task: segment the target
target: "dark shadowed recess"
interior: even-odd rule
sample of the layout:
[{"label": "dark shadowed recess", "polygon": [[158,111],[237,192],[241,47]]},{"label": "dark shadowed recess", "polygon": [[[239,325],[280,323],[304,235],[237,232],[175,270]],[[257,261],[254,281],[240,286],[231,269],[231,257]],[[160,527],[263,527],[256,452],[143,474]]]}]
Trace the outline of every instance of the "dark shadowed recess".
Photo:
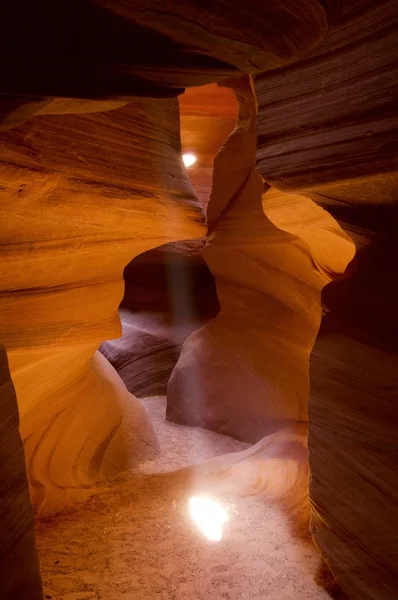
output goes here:
[{"label": "dark shadowed recess", "polygon": [[[0,11],[1,34],[0,39],[0,61],[2,76],[1,87],[3,93],[26,96],[58,96],[92,98],[136,96],[151,97],[171,97],[181,93],[186,85],[201,85],[234,73],[236,69],[215,58],[198,53],[194,46],[186,49],[171,38],[128,20],[88,0],[41,0],[34,2],[27,0],[16,0],[2,3]],[[141,67],[147,70],[147,77],[137,76],[134,70]],[[150,73],[162,73],[155,79]],[[185,85],[180,85],[182,72]]]},{"label": "dark shadowed recess", "polygon": [[33,515],[28,489],[25,465],[25,459],[19,429],[19,419],[16,395],[9,371],[7,357],[4,346],[0,344],[0,439],[2,444],[0,455],[0,510],[1,532],[0,555],[0,598],[15,598],[15,600],[36,600],[41,597],[41,583],[38,560],[35,545]]},{"label": "dark shadowed recess", "polygon": [[140,397],[166,394],[168,380],[180,354],[182,345],[188,336],[219,312],[219,306],[214,278],[200,254],[204,243],[203,239],[169,243],[139,255],[127,265],[124,272],[125,292],[120,308],[123,331],[121,339],[108,341],[101,345],[100,350],[116,369],[130,392]]}]

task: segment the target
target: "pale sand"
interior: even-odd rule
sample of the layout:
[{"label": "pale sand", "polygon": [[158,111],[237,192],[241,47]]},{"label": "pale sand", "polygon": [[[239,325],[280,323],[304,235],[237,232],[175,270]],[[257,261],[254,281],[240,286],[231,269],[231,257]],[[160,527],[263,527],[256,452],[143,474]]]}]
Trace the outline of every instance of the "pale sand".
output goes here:
[{"label": "pale sand", "polygon": [[[37,539],[46,598],[57,600],[217,600],[221,599],[238,600],[330,600],[331,595],[313,581],[322,563],[307,533],[307,524],[295,528],[275,502],[269,502],[259,495],[243,498],[234,493],[222,498],[230,512],[230,520],[225,526],[223,539],[219,542],[208,542],[198,531],[187,516],[186,507],[188,498],[199,489],[191,470],[182,474],[164,474],[218,455],[245,450],[249,445],[215,433],[171,424],[164,421],[165,399],[157,396],[143,401],[151,415],[161,446],[161,454],[156,461],[143,465],[140,472],[120,480],[94,497],[74,512],[38,523]],[[341,598],[337,592],[333,597]]]}]

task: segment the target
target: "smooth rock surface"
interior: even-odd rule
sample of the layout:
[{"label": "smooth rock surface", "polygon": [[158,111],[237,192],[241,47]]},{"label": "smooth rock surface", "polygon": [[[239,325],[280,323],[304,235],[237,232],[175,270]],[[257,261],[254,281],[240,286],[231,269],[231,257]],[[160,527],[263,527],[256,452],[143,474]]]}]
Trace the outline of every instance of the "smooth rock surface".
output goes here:
[{"label": "smooth rock surface", "polygon": [[36,511],[41,514],[51,514],[88,495],[91,483],[111,476],[155,454],[157,443],[146,414],[139,401],[130,395],[116,373],[103,357],[95,352],[101,341],[120,336],[120,322],[117,311],[123,292],[123,269],[133,256],[172,240],[200,236],[203,232],[203,218],[181,160],[177,100],[139,100],[127,106],[103,113],[41,116],[1,134],[1,180],[2,208],[6,216],[2,226],[0,315],[1,335],[6,347],[20,411],[20,430],[24,442],[30,488]]},{"label": "smooth rock surface", "polygon": [[238,103],[232,89],[220,85],[211,84],[198,88],[189,88],[179,98],[181,129],[181,141],[183,153],[193,153],[197,161],[186,171],[193,186],[199,202],[205,214],[206,214],[211,192],[213,172],[213,162],[215,156],[227,138],[232,132],[235,126],[238,110]]},{"label": "smooth rock surface", "polygon": [[168,379],[177,361],[183,342],[195,330],[218,313],[219,307],[214,280],[201,254],[204,243],[203,239],[187,240],[169,243],[139,255],[128,264],[124,271],[125,291],[119,312],[122,323],[122,338],[102,343],[100,350],[117,370],[130,392],[142,397],[166,393]]},{"label": "smooth rock surface", "polygon": [[[203,255],[215,278],[221,310],[218,316],[192,335],[184,344],[181,355],[169,381],[167,418],[175,422],[207,427],[252,443],[292,422],[307,420],[308,378],[309,357],[319,326],[321,314],[320,290],[333,276],[343,272],[354,252],[353,246],[332,218],[307,199],[306,220],[300,221],[300,227],[291,226],[293,235],[278,228],[266,215],[269,195],[275,222],[275,192],[264,185],[255,168],[256,144],[256,103],[247,79],[237,79],[230,82],[240,102],[240,109],[236,127],[215,158],[212,191],[207,213],[209,231]],[[331,243],[341,260],[328,260],[324,247],[330,251]],[[299,236],[300,228],[307,231],[307,239],[312,240],[313,248]],[[283,221],[284,209],[282,205],[278,221]],[[328,239],[322,246],[323,230]]]},{"label": "smooth rock surface", "polygon": [[4,347],[0,345],[0,437],[2,445],[0,456],[0,517],[2,525],[1,532],[0,559],[0,576],[1,598],[20,598],[24,600],[36,600],[41,597],[41,581],[37,554],[35,544],[33,514],[27,486],[25,463],[22,441],[18,430],[19,420],[17,401],[15,391],[9,371],[7,357]]},{"label": "smooth rock surface", "polygon": [[[214,279],[202,256],[205,239],[172,242],[146,252],[133,259],[124,270],[125,290],[120,313],[123,327],[122,338],[102,343],[100,350],[117,370],[130,392],[142,397],[158,394],[166,394],[168,380],[180,354],[182,345],[187,337],[209,319],[217,315],[219,308]],[[194,154],[196,161],[186,172],[195,190],[199,202],[205,214],[211,190],[214,157],[226,138],[234,129],[237,112],[237,102],[233,91],[229,88],[211,84],[203,87],[189,89],[179,98],[182,153],[189,152]]]},{"label": "smooth rock surface", "polygon": [[[293,307],[296,339],[291,355],[302,356],[299,381],[273,350],[268,365],[260,364],[260,384],[255,393],[271,390],[279,426],[287,414],[302,418],[308,386],[306,368],[321,311],[320,290],[325,283],[341,275],[354,250],[348,238],[354,239],[358,254],[343,278],[325,289],[322,301],[325,316],[311,362],[310,437],[312,524],[314,539],[342,587],[353,600],[390,600],[396,597],[397,458],[395,405],[398,382],[395,374],[397,326],[396,244],[397,122],[397,1],[282,0],[272,5],[251,0],[243,9],[231,1],[176,4],[166,13],[155,0],[135,2],[47,2],[38,5],[21,0],[2,5],[0,124],[2,128],[0,189],[5,216],[2,223],[0,322],[18,398],[32,494],[39,512],[53,512],[85,496],[93,482],[154,454],[157,445],[141,404],[130,396],[107,363],[95,352],[100,342],[121,333],[116,310],[122,295],[122,270],[132,257],[169,241],[203,236],[193,192],[181,167],[175,102],[137,100],[125,107],[133,96],[169,97],[181,93],[185,86],[212,82],[241,70],[253,73],[272,68],[255,81],[259,112],[257,160],[260,174],[271,188],[257,195],[255,232],[274,233],[277,289],[287,290],[263,332],[275,328],[280,343],[287,308]],[[243,175],[241,198],[253,173],[238,161],[224,170],[220,200],[210,204],[208,217],[215,254],[208,245],[209,262],[214,261],[229,333],[237,328],[228,273],[239,280],[239,288],[261,347],[267,337],[259,332],[264,323],[256,304],[269,309],[269,289],[252,289],[247,300],[241,280],[260,271],[272,255],[241,256],[234,270],[227,255],[227,279],[217,264],[217,239],[252,245],[231,227],[241,207],[231,204],[236,182]],[[25,593],[40,598],[36,559],[33,552],[29,510],[13,401],[8,382],[2,406],[12,421],[11,454],[7,433],[1,449],[7,476],[1,490],[6,496],[1,542],[18,539],[23,530],[21,570],[28,585],[21,591],[21,580],[11,578],[6,600]],[[288,268],[295,254],[306,263],[303,280],[310,295],[296,293],[299,285]],[[193,357],[187,371],[197,410],[204,397],[196,392],[206,380],[195,376]],[[233,410],[247,402],[247,386],[228,377],[232,391],[243,389]],[[208,170],[198,178],[203,207],[210,179]],[[346,233],[312,206],[311,199],[330,212]],[[21,529],[7,530],[18,501]],[[282,389],[267,378],[283,366]],[[241,361],[232,371],[250,373],[251,364]],[[123,425],[139,437],[124,443]],[[204,417],[214,424],[213,401]],[[252,433],[259,422],[255,418],[245,429]],[[289,599],[298,592],[290,586],[285,595]],[[292,67],[282,66],[306,54]],[[232,412],[227,404],[220,421]],[[287,207],[303,216],[297,221]],[[179,409],[189,406],[181,395]]]},{"label": "smooth rock surface", "polygon": [[21,109],[33,102],[54,97],[128,100],[135,96],[148,97],[163,97],[176,96],[187,86],[203,85],[240,72],[259,72],[294,60],[323,39],[327,31],[327,12],[318,0],[279,0],[270,4],[249,0],[244,8],[232,0],[211,1],[177,0],[167,10],[159,0],[71,0],[67,2],[44,0],[37,7],[28,0],[16,0],[12,3],[3,3],[0,15],[2,30],[0,45],[2,79],[0,87],[5,105],[0,105],[0,113],[10,114],[14,107],[7,100],[7,95],[15,95],[14,109]]},{"label": "smooth rock surface", "polygon": [[378,3],[348,2],[341,19],[331,30],[325,42],[305,60],[291,67],[260,76],[255,80],[259,105],[258,142],[258,169],[265,179],[284,192],[305,194],[331,213],[356,244],[357,253],[346,274],[347,278],[330,284],[323,292],[324,317],[311,360],[310,424],[309,439],[311,477],[312,531],[314,539],[343,590],[354,600],[391,600],[397,597],[398,482],[396,465],[398,458],[396,404],[398,399],[397,358],[398,321],[397,248],[398,200],[397,192],[398,94],[398,75],[396,57],[398,50],[398,2],[393,0]]}]

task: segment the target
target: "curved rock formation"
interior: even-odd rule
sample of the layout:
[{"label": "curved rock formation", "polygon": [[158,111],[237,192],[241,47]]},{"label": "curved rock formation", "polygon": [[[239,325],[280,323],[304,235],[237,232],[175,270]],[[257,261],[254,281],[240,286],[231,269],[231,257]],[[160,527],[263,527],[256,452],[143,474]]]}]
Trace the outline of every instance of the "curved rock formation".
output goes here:
[{"label": "curved rock formation", "polygon": [[176,479],[182,473],[191,479],[199,494],[209,492],[215,495],[221,495],[226,498],[230,495],[239,495],[244,496],[259,495],[269,503],[275,501],[288,512],[291,517],[295,513],[305,512],[308,524],[308,450],[307,446],[308,430],[306,423],[297,423],[263,438],[258,442],[247,449],[227,454],[206,460],[203,464],[175,472]]},{"label": "curved rock formation", "polygon": [[200,204],[206,214],[211,191],[213,171],[213,159],[226,139],[234,129],[238,111],[238,106],[235,95],[230,88],[219,85],[210,84],[199,88],[189,88],[179,99],[181,122],[181,137],[182,151],[194,154],[197,159],[193,166],[186,170],[192,183]]},{"label": "curved rock formation", "polygon": [[137,257],[127,265],[124,272],[125,292],[120,311],[122,326],[122,338],[103,343],[100,350],[116,369],[130,391],[140,397],[155,395],[165,395],[169,377],[178,359],[183,342],[192,332],[218,313],[219,307],[214,280],[200,253],[205,242],[201,239],[169,243],[144,253]]},{"label": "curved rock formation", "polygon": [[[148,251],[133,259],[124,270],[125,290],[121,313],[123,332],[120,339],[105,342],[100,349],[120,374],[129,391],[141,397],[166,394],[168,380],[177,361],[185,339],[209,319],[217,315],[219,307],[214,280],[202,256],[204,239],[173,242]],[[189,89],[179,98],[182,152],[194,152],[196,163],[186,171],[193,185],[202,209],[206,209],[210,196],[214,157],[227,136],[234,129],[237,112],[237,101],[231,89],[211,84],[197,89]]]},{"label": "curved rock formation", "polygon": [[[243,8],[232,0],[212,1],[177,0],[167,10],[159,0],[71,0],[67,2],[44,0],[38,8],[27,0],[16,0],[1,7],[0,18],[3,26],[0,47],[2,73],[1,92],[18,97],[16,106],[28,108],[32,98],[60,97],[100,99],[109,98],[125,99],[134,96],[156,97],[177,96],[186,86],[203,85],[240,71],[259,72],[292,61],[322,40],[327,32],[327,12],[318,0],[280,0],[271,4],[248,0]],[[9,114],[10,108],[5,97],[4,111]]]},{"label": "curved rock formation", "polygon": [[[129,394],[112,369],[96,351],[101,342],[121,333],[116,309],[122,294],[122,269],[135,256],[155,246],[204,234],[201,216],[180,159],[177,102],[172,100],[133,100],[132,96],[167,98],[181,94],[184,87],[217,81],[238,72],[261,73],[254,82],[259,106],[257,166],[267,188],[256,173],[254,101],[241,89],[240,123],[217,158],[212,199],[208,207],[209,237],[205,255],[217,278],[222,314],[188,340],[170,383],[169,417],[221,429],[253,441],[295,419],[306,419],[308,358],[321,315],[320,289],[332,278],[339,276],[323,293],[324,318],[312,358],[309,414],[312,518],[313,537],[344,591],[354,600],[390,600],[396,596],[397,457],[395,403],[398,384],[395,366],[397,326],[396,246],[397,198],[397,0],[347,0],[282,0],[271,3],[249,0],[244,7],[231,0],[178,2],[166,10],[158,0],[123,1],[93,0],[36,3],[19,0],[2,5],[0,127],[7,130],[0,139],[0,194],[5,213],[1,235],[0,336],[5,342],[18,399],[32,495],[39,514],[49,514],[84,496],[97,480],[154,454],[157,445],[140,403]],[[1,388],[6,425],[1,443],[3,568],[20,559],[20,580],[10,566],[2,595],[36,600],[40,593],[13,391],[4,356],[5,383]],[[354,251],[348,235],[356,242],[357,255],[343,279],[339,278]],[[311,202],[328,210],[341,224],[341,229]],[[283,66],[300,58],[293,67]]]},{"label": "curved rock formation", "polygon": [[258,168],[265,179],[285,192],[304,193],[330,212],[355,242],[358,254],[350,267],[349,278],[329,284],[323,293],[323,303],[327,309],[311,359],[311,374],[309,450],[311,474],[312,531],[314,539],[341,587],[349,598],[365,600],[393,600],[397,590],[397,544],[398,502],[396,408],[398,384],[396,358],[398,288],[396,282],[398,204],[397,187],[398,161],[396,151],[398,136],[397,101],[398,1],[392,0],[375,4],[367,2],[347,2],[341,19],[318,50],[296,66],[260,76],[255,83],[259,101]]},{"label": "curved rock formation", "polygon": [[0,312],[1,336],[6,346],[18,400],[32,499],[39,514],[55,513],[72,502],[86,496],[89,485],[154,455],[156,442],[142,406],[129,394],[119,378],[102,356],[94,354],[102,340],[120,336],[120,322],[116,311],[123,292],[123,268],[134,255],[171,240],[202,235],[203,228],[201,213],[181,161],[179,134],[178,104],[176,100],[139,100],[125,107],[99,114],[42,116],[2,134],[1,165],[2,204],[7,212],[7,220],[2,229],[2,255]]},{"label": "curved rock formation", "polygon": [[35,545],[33,517],[26,479],[26,473],[23,449],[18,427],[19,422],[18,409],[15,391],[9,372],[7,357],[4,347],[0,344],[0,438],[1,442],[0,463],[0,475],[1,479],[0,502],[1,535],[0,556],[0,581],[2,598],[20,598],[24,600],[36,600],[41,597],[41,584],[38,561]]},{"label": "curved rock formation", "polygon": [[[250,13],[257,14],[252,26],[242,26],[242,10],[229,1],[218,7],[191,2],[166,13],[154,2],[130,5],[90,1],[62,3],[44,2],[38,7],[23,0],[1,6],[2,35],[0,39],[2,74],[0,94],[0,128],[11,130],[1,138],[1,189],[7,220],[2,234],[1,325],[22,412],[21,429],[26,440],[31,488],[40,514],[60,509],[75,497],[82,497],[81,481],[92,483],[101,474],[131,464],[132,457],[121,457],[121,436],[115,432],[129,411],[141,413],[141,409],[115,381],[113,372],[92,355],[101,341],[118,334],[116,306],[121,294],[121,271],[134,255],[167,241],[201,235],[201,228],[182,209],[179,199],[193,197],[183,180],[179,160],[177,171],[173,165],[177,135],[173,104],[135,101],[133,106],[122,108],[134,96],[166,97],[179,95],[185,86],[213,82],[242,68],[251,72],[292,60],[326,35],[326,12],[317,0],[306,0],[300,5],[287,0],[274,7],[250,6]],[[80,438],[69,443],[84,450],[80,456],[75,450],[73,467],[59,452],[49,464],[47,453],[53,450],[63,415],[73,418]],[[93,407],[90,384],[104,391],[97,416],[85,413],[77,403]],[[124,405],[99,424],[98,419],[118,400]],[[114,111],[76,118],[73,113],[87,113],[110,109]],[[90,423],[100,429],[95,435],[87,434]],[[47,451],[37,452],[40,435]],[[264,28],[280,33],[263,37]],[[41,467],[35,470],[35,456],[40,456]],[[134,226],[125,217],[134,215]],[[171,194],[177,202],[167,202]]]},{"label": "curved rock formation", "polygon": [[[266,188],[255,169],[256,141],[256,114],[255,99],[246,80],[231,81],[241,102],[237,126],[215,158],[212,192],[207,214],[209,233],[203,253],[216,282],[221,311],[219,315],[190,337],[184,345],[180,358],[169,382],[167,416],[172,421],[210,428],[248,442],[256,442],[266,435],[296,421],[307,420],[309,356],[318,330],[321,316],[320,291],[333,274],[344,271],[346,265],[353,255],[353,246],[334,221],[308,199],[307,210],[313,220],[300,222],[301,229],[308,229],[307,238],[311,240],[311,227],[317,230],[316,238],[322,238],[322,226],[327,231],[335,252],[342,256],[340,261],[328,261],[320,249],[318,262],[314,257],[309,246],[298,236],[293,224],[291,228],[295,235],[279,230],[263,212],[262,201],[266,210],[276,193]],[[324,262],[322,270],[315,266]]]}]

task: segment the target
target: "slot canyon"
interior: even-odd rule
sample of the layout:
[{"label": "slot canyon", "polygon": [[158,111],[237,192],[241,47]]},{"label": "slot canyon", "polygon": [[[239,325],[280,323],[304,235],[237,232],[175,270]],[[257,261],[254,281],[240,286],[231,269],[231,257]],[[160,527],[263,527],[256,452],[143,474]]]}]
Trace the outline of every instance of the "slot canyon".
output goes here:
[{"label": "slot canyon", "polygon": [[79,0],[15,0],[1,5],[0,156],[0,600],[398,600],[398,580],[398,0],[218,0]]}]

